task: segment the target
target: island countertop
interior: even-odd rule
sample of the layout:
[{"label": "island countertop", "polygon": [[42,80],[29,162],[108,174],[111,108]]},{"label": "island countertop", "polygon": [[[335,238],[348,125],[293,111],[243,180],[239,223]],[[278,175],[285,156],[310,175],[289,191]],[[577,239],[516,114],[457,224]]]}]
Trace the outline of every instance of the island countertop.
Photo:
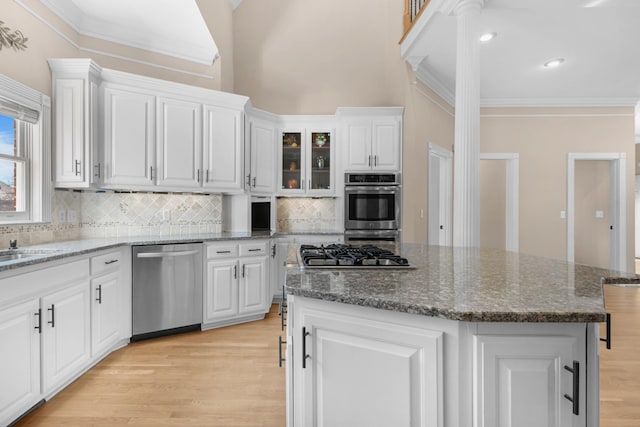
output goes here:
[{"label": "island countertop", "polygon": [[554,259],[494,249],[459,248],[405,244],[396,244],[393,251],[407,258],[414,269],[304,269],[296,258],[297,248],[292,250],[286,277],[286,290],[288,294],[382,309],[470,322],[601,322],[606,320],[602,284],[625,284],[640,283],[640,277],[632,274],[576,264]]}]

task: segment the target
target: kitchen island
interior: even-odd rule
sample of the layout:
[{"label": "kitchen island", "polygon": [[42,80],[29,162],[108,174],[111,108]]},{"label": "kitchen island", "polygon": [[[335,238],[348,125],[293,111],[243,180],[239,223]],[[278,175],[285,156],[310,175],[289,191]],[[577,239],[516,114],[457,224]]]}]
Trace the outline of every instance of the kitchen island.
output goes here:
[{"label": "kitchen island", "polygon": [[605,320],[602,284],[638,282],[635,275],[563,262],[558,260],[490,249],[432,247],[406,244],[396,246],[396,252],[409,259],[414,269],[303,269],[295,266],[287,270],[288,317],[287,348],[288,426],[498,426],[598,426],[598,380],[599,324]]}]

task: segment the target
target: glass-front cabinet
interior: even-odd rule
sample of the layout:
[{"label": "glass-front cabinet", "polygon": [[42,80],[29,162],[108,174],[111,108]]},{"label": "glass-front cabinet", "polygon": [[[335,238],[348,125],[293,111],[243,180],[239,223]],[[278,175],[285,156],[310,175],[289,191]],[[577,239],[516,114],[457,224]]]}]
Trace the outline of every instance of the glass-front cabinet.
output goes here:
[{"label": "glass-front cabinet", "polygon": [[334,130],[322,129],[297,129],[295,130],[283,130],[281,134],[281,167],[279,191],[280,195],[297,195],[334,196],[333,162],[334,158],[333,146],[334,142]]}]

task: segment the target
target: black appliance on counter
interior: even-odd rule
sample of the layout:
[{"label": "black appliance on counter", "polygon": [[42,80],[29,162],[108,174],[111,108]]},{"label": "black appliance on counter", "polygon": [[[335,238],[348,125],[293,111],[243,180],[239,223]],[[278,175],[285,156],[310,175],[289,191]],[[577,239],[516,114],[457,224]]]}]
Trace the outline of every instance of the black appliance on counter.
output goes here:
[{"label": "black appliance on counter", "polygon": [[412,268],[407,258],[404,258],[387,249],[371,245],[365,245],[359,246],[344,244],[332,244],[319,246],[311,245],[300,245],[300,258],[304,268]]},{"label": "black appliance on counter", "polygon": [[399,240],[400,234],[401,179],[401,173],[345,173],[345,237],[346,241],[361,240],[381,240],[394,241]]}]

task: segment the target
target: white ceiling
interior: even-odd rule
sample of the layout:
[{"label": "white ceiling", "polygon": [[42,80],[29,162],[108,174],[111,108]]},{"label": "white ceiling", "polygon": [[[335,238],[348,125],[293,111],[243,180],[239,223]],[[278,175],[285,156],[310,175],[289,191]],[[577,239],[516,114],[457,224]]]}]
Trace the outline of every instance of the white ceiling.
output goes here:
[{"label": "white ceiling", "polygon": [[[200,12],[195,0],[40,0],[79,33],[85,35],[125,45],[171,56],[202,64],[211,65],[218,55],[218,49]],[[236,6],[240,2],[236,0],[231,4]]]},{"label": "white ceiling", "polygon": [[[497,32],[497,38],[481,45],[481,96],[483,105],[635,105],[640,98],[640,0],[485,0],[480,19],[481,32]],[[431,0],[431,13],[425,13],[401,46],[402,56],[413,64],[419,78],[453,104],[455,89],[456,18],[449,13],[456,0]],[[554,58],[565,58],[564,63],[559,68],[551,69],[543,67],[544,62]]]}]

